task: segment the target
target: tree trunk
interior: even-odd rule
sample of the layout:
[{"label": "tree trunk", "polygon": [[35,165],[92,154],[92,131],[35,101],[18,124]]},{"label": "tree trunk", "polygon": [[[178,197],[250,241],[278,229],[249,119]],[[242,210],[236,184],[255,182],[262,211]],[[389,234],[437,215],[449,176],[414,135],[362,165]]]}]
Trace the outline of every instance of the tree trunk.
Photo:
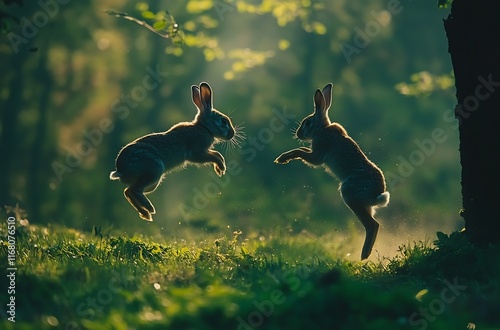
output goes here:
[{"label": "tree trunk", "polygon": [[48,70],[48,52],[50,48],[46,42],[46,48],[40,52],[39,57],[38,68],[35,72],[37,81],[40,86],[40,91],[39,98],[37,103],[39,112],[39,119],[34,130],[36,132],[30,155],[31,155],[30,165],[28,166],[29,188],[27,193],[29,204],[28,212],[31,220],[40,221],[41,217],[41,203],[48,190],[48,167],[49,162],[46,155],[47,148],[46,148],[48,136],[48,122],[50,107],[50,101],[52,93],[53,82],[51,74]]},{"label": "tree trunk", "polygon": [[0,163],[0,209],[6,205],[10,206],[14,206],[18,199],[14,197],[11,191],[12,187],[12,175],[16,172],[12,169],[15,165],[17,156],[20,151],[20,144],[17,138],[19,122],[18,122],[23,103],[23,94],[25,83],[25,77],[20,71],[29,53],[24,52],[12,56],[12,67],[18,70],[9,82],[9,95],[3,106],[2,125],[0,135],[0,148],[2,156]]},{"label": "tree trunk", "polygon": [[466,232],[474,244],[500,243],[500,109],[500,20],[498,16],[500,5],[497,0],[454,0],[450,14],[444,23],[449,44],[449,48],[455,75],[456,93],[458,104],[455,109],[455,116],[459,120],[460,158],[462,169],[462,197],[463,209],[461,213],[465,221]]}]

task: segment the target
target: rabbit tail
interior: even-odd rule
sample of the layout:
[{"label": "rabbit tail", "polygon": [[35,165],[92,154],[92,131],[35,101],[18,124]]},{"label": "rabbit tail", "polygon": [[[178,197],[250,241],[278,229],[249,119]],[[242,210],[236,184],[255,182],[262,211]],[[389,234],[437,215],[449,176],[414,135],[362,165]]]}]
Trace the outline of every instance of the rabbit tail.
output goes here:
[{"label": "rabbit tail", "polygon": [[121,173],[120,173],[116,171],[112,171],[109,176],[110,180],[119,180],[121,176]]},{"label": "rabbit tail", "polygon": [[390,193],[386,191],[378,196],[377,199],[376,207],[384,207],[388,205],[390,200]]}]

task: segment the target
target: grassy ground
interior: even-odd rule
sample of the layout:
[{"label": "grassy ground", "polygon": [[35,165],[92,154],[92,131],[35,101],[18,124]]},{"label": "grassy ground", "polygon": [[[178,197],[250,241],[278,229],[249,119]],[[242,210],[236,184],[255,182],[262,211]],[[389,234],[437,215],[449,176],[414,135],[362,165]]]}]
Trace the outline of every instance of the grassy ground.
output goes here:
[{"label": "grassy ground", "polygon": [[[206,237],[203,241],[167,241],[159,237],[126,237],[118,234],[86,233],[59,227],[42,227],[30,225],[16,228],[15,324],[6,320],[6,305],[11,295],[6,291],[10,281],[4,281],[0,293],[2,319],[0,328],[9,329],[295,329],[474,329],[500,329],[500,250],[494,247],[472,248],[458,232],[449,237],[441,233],[435,243],[416,243],[401,247],[396,257],[370,262],[349,262],[335,256],[327,235],[318,237],[301,233],[294,235],[271,235],[264,239],[251,233],[227,232],[225,236]],[[8,242],[6,228],[0,230],[0,260],[7,265]]]}]

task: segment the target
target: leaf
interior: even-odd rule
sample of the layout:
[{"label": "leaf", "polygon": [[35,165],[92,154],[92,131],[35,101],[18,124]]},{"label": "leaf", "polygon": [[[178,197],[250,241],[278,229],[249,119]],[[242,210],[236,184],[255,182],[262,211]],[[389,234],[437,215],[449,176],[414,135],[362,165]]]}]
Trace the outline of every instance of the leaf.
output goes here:
[{"label": "leaf", "polygon": [[324,35],[327,31],[326,26],[322,23],[318,22],[314,22],[311,24],[312,30],[313,32],[319,35]]},{"label": "leaf", "polygon": [[188,21],[183,24],[183,26],[184,30],[189,31],[194,31],[196,28],[196,23],[191,20],[192,21]]},{"label": "leaf", "polygon": [[415,298],[419,301],[421,302],[423,297],[423,296],[427,294],[429,290],[427,289],[423,289],[421,290],[416,294]]},{"label": "leaf", "polygon": [[192,0],[187,3],[186,8],[189,13],[194,14],[198,14],[202,12],[207,11],[212,8],[213,8],[213,2],[210,0]]},{"label": "leaf", "polygon": [[438,0],[438,8],[447,8],[453,1],[454,0]]},{"label": "leaf", "polygon": [[149,11],[143,11],[141,14],[142,17],[148,19],[155,19],[156,17],[156,16],[153,12]]},{"label": "leaf", "polygon": [[288,40],[282,39],[279,41],[278,48],[281,50],[285,50],[289,48],[290,46],[290,42]]},{"label": "leaf", "polygon": [[136,5],[136,9],[142,12],[146,11],[150,8],[149,7],[148,3],[144,2],[138,2]]},{"label": "leaf", "polygon": [[153,28],[157,29],[155,30],[160,30],[164,29],[167,25],[167,23],[166,22],[162,20],[163,21],[158,21],[153,24]]}]

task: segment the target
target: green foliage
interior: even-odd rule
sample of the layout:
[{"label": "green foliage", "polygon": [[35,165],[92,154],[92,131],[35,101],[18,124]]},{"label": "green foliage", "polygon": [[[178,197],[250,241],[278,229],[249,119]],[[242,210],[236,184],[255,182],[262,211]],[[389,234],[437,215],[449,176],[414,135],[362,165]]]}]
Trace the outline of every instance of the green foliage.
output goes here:
[{"label": "green foliage", "polygon": [[[412,329],[417,321],[426,319],[418,312],[424,307],[432,312],[431,304],[450,296],[449,290],[444,297],[443,292],[451,282],[460,286],[456,300],[448,301],[441,311],[425,321],[435,329],[465,328],[468,323],[474,323],[482,329],[489,329],[500,322],[495,309],[500,302],[498,247],[473,248],[461,233],[439,234],[434,245],[422,242],[402,247],[394,258],[365,263],[341,260],[325,250],[324,238],[299,235],[291,244],[288,238],[276,235],[269,241],[255,240],[241,232],[234,232],[228,236],[196,242],[156,242],[149,237],[127,237],[115,232],[104,238],[56,226],[40,227],[31,225],[18,228],[16,248],[17,252],[16,297],[19,301],[16,312],[16,329],[49,329],[53,327],[77,327],[89,329],[164,328],[203,329],[224,329],[257,322],[262,329],[302,328],[371,329]],[[7,253],[6,231],[2,227],[0,249],[2,260]],[[3,319],[2,328],[13,329],[13,324]],[[0,298],[5,302],[6,294],[3,289]]]},{"label": "green foliage", "polygon": [[452,4],[453,0],[438,0],[438,7],[441,8],[446,8],[450,6]]},{"label": "green foliage", "polygon": [[[166,48],[166,53],[177,56],[182,56],[185,51],[182,46],[201,48],[207,62],[226,59],[233,60],[232,68],[224,73],[224,78],[230,80],[243,77],[242,73],[255,67],[264,65],[268,59],[274,57],[274,50],[260,51],[248,48],[237,48],[226,51],[220,45],[220,40],[213,35],[224,21],[226,17],[236,13],[243,14],[273,15],[279,27],[283,27],[297,20],[300,21],[305,32],[323,35],[327,32],[327,27],[322,22],[311,20],[311,15],[325,7],[320,4],[312,5],[310,1],[297,0],[293,1],[264,1],[257,6],[246,1],[191,0],[187,2],[186,7],[187,12],[194,16],[183,23],[182,28],[176,23],[169,25],[174,26],[175,30],[170,30],[166,33],[173,36],[174,44]],[[152,25],[156,30],[163,30],[173,18],[165,19],[165,11],[152,12],[147,2],[137,2],[136,7],[143,18],[155,21]],[[280,50],[288,48],[286,42],[280,41],[275,47]],[[134,19],[138,23],[142,25],[145,23]],[[110,12],[111,15],[117,12]]]},{"label": "green foliage", "polygon": [[396,84],[395,88],[399,92],[404,95],[415,96],[428,96],[438,91],[443,90],[445,91],[454,88],[454,78],[453,73],[449,74],[441,75],[433,75],[426,71],[415,73],[410,76],[411,83],[407,83],[403,82]]},{"label": "green foliage", "polygon": [[[172,40],[173,43],[179,45],[182,41],[182,31],[179,31],[179,25],[175,21],[172,15],[165,11],[161,11],[154,13],[148,10],[147,9],[147,5],[141,13],[141,16],[146,19],[153,21],[152,25],[151,25],[132,16],[125,13],[121,13],[113,10],[107,10],[106,13],[113,16],[117,17],[121,17],[128,20],[135,22],[139,25],[144,27],[163,38]],[[139,7],[144,7],[144,5],[139,4],[138,8]]]}]

